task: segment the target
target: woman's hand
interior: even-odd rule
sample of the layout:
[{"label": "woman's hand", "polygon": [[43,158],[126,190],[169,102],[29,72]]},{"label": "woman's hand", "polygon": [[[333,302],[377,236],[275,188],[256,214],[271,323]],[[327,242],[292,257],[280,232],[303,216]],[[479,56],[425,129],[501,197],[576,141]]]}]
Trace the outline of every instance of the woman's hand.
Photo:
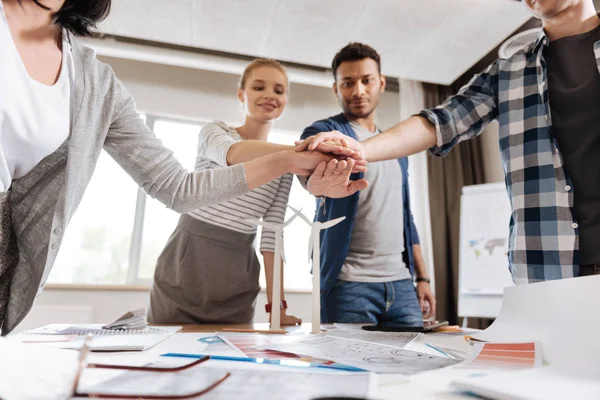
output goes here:
[{"label": "woman's hand", "polygon": [[[298,152],[291,150],[284,152],[288,161],[288,171],[294,174],[302,176],[307,176],[312,175],[313,171],[323,162],[327,163],[337,157],[331,154],[325,154],[319,151],[306,151]],[[366,172],[366,161],[361,160],[353,163],[353,168],[352,172]]]},{"label": "woman's hand", "polygon": [[353,181],[349,179],[356,162],[352,159],[338,161],[336,158],[327,163],[325,162],[320,163],[307,182],[307,190],[315,196],[326,196],[332,198],[340,198],[349,196],[368,187],[368,182],[364,179]]}]

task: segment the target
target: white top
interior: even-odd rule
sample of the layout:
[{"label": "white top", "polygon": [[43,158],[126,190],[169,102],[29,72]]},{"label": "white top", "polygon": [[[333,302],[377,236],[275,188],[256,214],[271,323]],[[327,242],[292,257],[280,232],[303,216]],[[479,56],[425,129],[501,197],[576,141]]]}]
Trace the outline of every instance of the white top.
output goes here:
[{"label": "white top", "polygon": [[28,73],[13,40],[2,4],[0,0],[0,174],[0,192],[6,191],[10,188],[12,180],[20,178],[32,170],[42,159],[56,151],[69,136],[70,128],[70,91],[74,68],[69,44],[66,32],[63,32],[63,55],[60,76],[54,85],[48,86],[32,79]]},{"label": "white top", "polygon": [[[284,221],[288,199],[292,184],[293,178],[291,174],[285,174],[262,186],[253,190],[249,193],[235,199],[214,205],[200,208],[187,214],[192,217],[217,226],[243,233],[251,234],[256,232],[256,226],[245,220],[250,219],[259,219],[276,224],[280,224]],[[237,131],[222,122],[214,122],[204,126],[199,135],[197,156],[195,170],[202,171],[210,169],[221,168],[227,166],[226,156],[229,149],[234,143],[243,140]],[[261,238],[260,251],[275,252],[275,232],[263,228]]]}]

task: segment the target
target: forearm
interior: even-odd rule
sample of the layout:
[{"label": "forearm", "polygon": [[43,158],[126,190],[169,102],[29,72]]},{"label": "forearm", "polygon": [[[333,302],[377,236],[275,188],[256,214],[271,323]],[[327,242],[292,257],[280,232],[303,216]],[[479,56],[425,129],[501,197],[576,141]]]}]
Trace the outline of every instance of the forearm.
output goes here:
[{"label": "forearm", "polygon": [[226,156],[228,166],[250,161],[258,158],[285,150],[290,150],[294,148],[293,146],[282,145],[258,140],[245,140],[234,143],[229,149]]},{"label": "forearm", "polygon": [[244,169],[249,190],[252,190],[271,181],[276,178],[290,171],[290,163],[286,152],[277,152],[279,153],[270,154],[244,163]]},{"label": "forearm", "polygon": [[429,278],[429,273],[426,264],[422,255],[421,246],[418,244],[413,244],[413,252],[415,271],[415,277]]},{"label": "forearm", "polygon": [[[263,251],[262,254],[264,263],[265,271],[265,275],[267,287],[267,299],[268,303],[272,303],[272,295],[273,291],[272,284],[273,280],[274,262],[275,257],[273,252]],[[284,281],[283,276],[283,259],[281,265],[282,266],[281,271],[281,300],[285,300],[284,288],[283,281]]]},{"label": "forearm", "polygon": [[377,161],[402,158],[428,149],[436,144],[436,128],[427,119],[418,116],[414,116],[406,120],[379,134],[363,142],[368,161]]}]

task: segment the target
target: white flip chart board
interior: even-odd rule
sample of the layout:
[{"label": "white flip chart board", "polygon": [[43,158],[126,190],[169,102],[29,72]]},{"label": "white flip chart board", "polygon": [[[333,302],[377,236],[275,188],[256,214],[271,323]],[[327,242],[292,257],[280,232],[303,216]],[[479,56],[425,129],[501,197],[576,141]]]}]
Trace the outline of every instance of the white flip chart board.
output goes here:
[{"label": "white flip chart board", "polygon": [[459,278],[458,315],[462,317],[482,317],[493,318],[497,316],[501,306],[503,287],[514,285],[508,267],[508,254],[509,226],[511,207],[504,183],[492,183],[463,187],[461,197],[460,234],[459,263]]}]

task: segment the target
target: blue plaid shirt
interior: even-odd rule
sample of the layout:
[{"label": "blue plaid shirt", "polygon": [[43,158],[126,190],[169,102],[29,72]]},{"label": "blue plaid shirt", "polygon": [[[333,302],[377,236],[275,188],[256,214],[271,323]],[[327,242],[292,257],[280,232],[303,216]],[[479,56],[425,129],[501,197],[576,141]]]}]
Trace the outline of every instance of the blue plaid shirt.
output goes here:
[{"label": "blue plaid shirt", "polygon": [[[551,133],[551,117],[547,84],[547,70],[542,51],[551,42],[542,30],[536,41],[527,48],[519,51],[509,58],[496,60],[486,71],[476,76],[456,94],[434,109],[421,111],[420,115],[426,118],[436,126],[437,144],[430,151],[436,155],[445,155],[459,142],[475,137],[493,120],[499,120],[499,143],[505,176],[505,181],[512,208],[510,224],[508,261],[511,274],[516,284],[530,283],[578,276],[579,264],[578,224],[575,219],[572,182],[565,172],[557,141]],[[600,40],[593,45],[597,63],[600,69]]]}]

